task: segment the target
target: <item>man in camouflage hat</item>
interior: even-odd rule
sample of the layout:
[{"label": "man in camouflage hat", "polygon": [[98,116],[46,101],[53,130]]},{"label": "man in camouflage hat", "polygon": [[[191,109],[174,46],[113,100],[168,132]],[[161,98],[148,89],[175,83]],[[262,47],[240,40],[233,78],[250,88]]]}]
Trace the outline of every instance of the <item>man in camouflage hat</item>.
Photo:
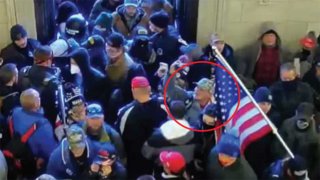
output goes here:
[{"label": "man in camouflage hat", "polygon": [[63,139],[59,147],[55,149],[51,155],[47,168],[47,173],[53,176],[58,179],[79,179],[82,174],[86,173],[93,161],[98,151],[96,147],[92,145],[90,141],[86,136],[82,128],[74,124],[68,128],[66,133],[67,137]]},{"label": "man in camouflage hat", "polygon": [[[185,102],[187,108],[186,119],[192,126],[196,128],[200,128],[201,124],[201,120],[199,118],[201,114],[201,113],[205,108],[207,106],[210,104],[215,103],[215,99],[213,95],[214,91],[214,81],[207,78],[203,78],[199,80],[199,81],[195,83],[196,85],[194,91],[187,91],[175,85],[176,77],[173,77],[170,81],[167,90],[167,98],[169,101],[176,100],[181,100]],[[176,61],[170,66],[170,70],[164,82],[166,83],[171,74],[178,68],[176,67],[181,67],[181,65],[179,65],[180,61]]]}]

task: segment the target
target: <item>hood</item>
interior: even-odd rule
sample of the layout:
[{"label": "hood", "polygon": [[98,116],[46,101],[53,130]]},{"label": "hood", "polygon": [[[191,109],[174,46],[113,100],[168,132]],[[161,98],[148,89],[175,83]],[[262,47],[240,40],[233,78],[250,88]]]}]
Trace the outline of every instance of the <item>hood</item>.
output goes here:
[{"label": "hood", "polygon": [[[120,15],[124,15],[125,13],[125,6],[124,5],[120,5],[116,10],[116,12]],[[137,7],[137,13],[136,17],[139,16],[144,16],[145,14],[145,13],[142,8]]]},{"label": "hood", "polygon": [[[163,135],[165,139],[175,144],[184,144],[188,142],[193,139],[194,135],[193,131],[191,131],[183,127],[182,127],[173,120],[169,120],[160,127],[160,130]],[[178,120],[181,124],[187,127],[190,127],[189,123],[185,120]]]},{"label": "hood", "polygon": [[90,62],[90,58],[88,52],[85,48],[79,48],[77,49],[72,52],[71,51],[70,58],[74,59],[74,60],[77,64],[81,70],[85,70],[85,71],[89,69],[91,65]]},{"label": "hood", "polygon": [[276,43],[279,48],[281,45],[281,40],[276,28],[274,23],[272,22],[264,22],[261,26],[260,30],[260,34],[259,39],[261,41],[263,36],[267,33],[271,33],[275,34],[277,38],[277,42]]}]

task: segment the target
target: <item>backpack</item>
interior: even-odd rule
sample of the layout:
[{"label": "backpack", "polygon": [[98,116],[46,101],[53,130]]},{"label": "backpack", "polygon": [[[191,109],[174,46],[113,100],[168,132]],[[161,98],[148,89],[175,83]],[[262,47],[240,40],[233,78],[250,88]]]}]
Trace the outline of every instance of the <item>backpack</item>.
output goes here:
[{"label": "backpack", "polygon": [[32,153],[31,149],[28,145],[27,143],[30,137],[34,134],[38,127],[37,123],[35,123],[23,134],[22,135],[18,133],[14,132],[13,122],[12,117],[9,117],[9,122],[8,120],[9,127],[9,131],[11,138],[7,145],[5,147],[3,151],[3,153],[6,159],[8,167],[8,175],[9,179],[16,179],[16,177],[20,175],[23,177],[31,178],[36,175],[37,168],[36,167],[36,160]]}]

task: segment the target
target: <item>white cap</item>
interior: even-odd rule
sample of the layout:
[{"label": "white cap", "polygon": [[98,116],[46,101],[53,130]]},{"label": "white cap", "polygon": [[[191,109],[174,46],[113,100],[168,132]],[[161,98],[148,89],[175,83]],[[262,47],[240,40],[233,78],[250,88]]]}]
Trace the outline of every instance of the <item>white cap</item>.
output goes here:
[{"label": "white cap", "polygon": [[68,48],[68,44],[65,40],[61,39],[57,39],[59,40],[54,41],[50,46],[53,52],[53,57],[59,57],[67,55],[68,50],[69,46]]}]

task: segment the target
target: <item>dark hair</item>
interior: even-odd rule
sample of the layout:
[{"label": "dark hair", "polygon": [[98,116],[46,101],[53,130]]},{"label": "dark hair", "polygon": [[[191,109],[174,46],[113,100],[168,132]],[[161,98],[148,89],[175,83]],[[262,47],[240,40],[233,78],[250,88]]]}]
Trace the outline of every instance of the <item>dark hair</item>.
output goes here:
[{"label": "dark hair", "polygon": [[3,65],[0,69],[0,84],[3,85],[4,85],[11,81],[12,79],[16,74],[16,68],[17,68],[15,64],[11,63],[10,63]]},{"label": "dark hair", "polygon": [[177,100],[175,100],[170,103],[170,108],[171,114],[172,114],[174,118],[179,119],[185,118],[184,117],[186,113],[186,109],[185,104],[183,101]]}]

